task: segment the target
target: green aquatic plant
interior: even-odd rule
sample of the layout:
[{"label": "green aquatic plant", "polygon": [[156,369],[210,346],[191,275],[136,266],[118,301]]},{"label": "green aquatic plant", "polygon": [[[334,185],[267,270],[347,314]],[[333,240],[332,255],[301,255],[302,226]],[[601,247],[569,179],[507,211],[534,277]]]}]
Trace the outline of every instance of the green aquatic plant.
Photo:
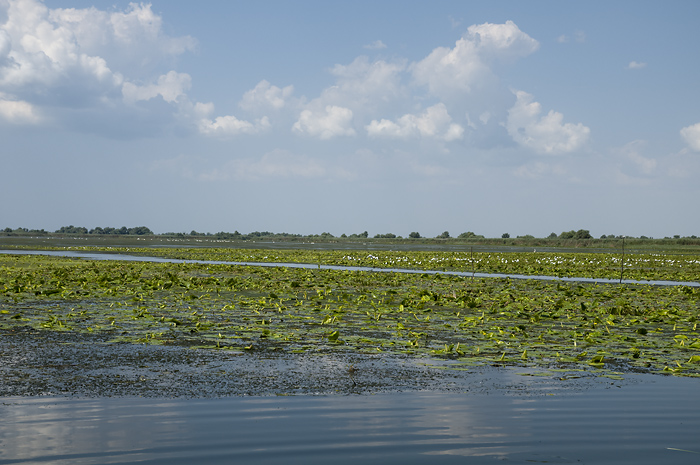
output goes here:
[{"label": "green aquatic plant", "polygon": [[106,334],[111,342],[187,346],[204,350],[264,353],[270,351],[404,354],[409,357],[448,359],[471,364],[514,365],[547,369],[599,369],[611,375],[621,370],[649,371],[684,376],[700,375],[700,336],[697,330],[700,289],[684,286],[662,287],[651,286],[465,278],[446,275],[388,273],[296,268],[136,262],[106,262],[35,256],[0,256],[0,328],[7,334],[26,326],[44,331],[68,331]]},{"label": "green aquatic plant", "polygon": [[72,251],[102,252],[152,256],[175,259],[267,263],[301,263],[315,266],[330,265],[449,271],[534,275],[542,275],[564,277],[602,278],[620,280],[622,270],[629,280],[659,280],[696,281],[700,275],[700,255],[695,254],[625,253],[624,257],[614,253],[514,252],[475,252],[473,248],[466,252],[422,251],[372,251],[340,250],[312,250],[204,248],[116,248],[72,247]]}]

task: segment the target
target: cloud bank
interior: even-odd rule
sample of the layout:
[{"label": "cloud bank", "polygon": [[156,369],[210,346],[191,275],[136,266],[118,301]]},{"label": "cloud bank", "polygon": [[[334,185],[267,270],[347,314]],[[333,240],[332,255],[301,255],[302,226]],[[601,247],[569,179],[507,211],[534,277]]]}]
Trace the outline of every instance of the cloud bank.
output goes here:
[{"label": "cloud bank", "polygon": [[444,104],[440,103],[428,108],[420,115],[407,114],[401,117],[395,122],[385,119],[379,121],[373,120],[370,124],[366,126],[367,133],[372,137],[385,137],[403,139],[418,137],[430,137],[448,141],[457,140],[463,138],[464,128],[458,124],[451,123],[452,119],[448,113]]},{"label": "cloud bank", "polygon": [[[322,141],[356,139],[368,144],[382,140],[409,144],[418,138],[448,151],[456,144],[467,145],[481,138],[496,146],[517,144],[535,154],[565,154],[581,149],[589,138],[590,129],[581,123],[565,123],[562,113],[552,110],[544,116],[533,96],[523,91],[512,92],[499,82],[498,71],[538,51],[540,44],[512,22],[474,24],[450,47],[436,47],[423,58],[412,62],[400,58],[371,60],[362,54],[347,64],[335,64],[327,70],[335,82],[314,96],[295,96],[292,83],[281,88],[265,79],[241,94],[236,114],[215,114],[215,102],[198,102],[189,96],[197,84],[189,73],[175,68],[177,56],[194,51],[198,43],[190,36],[171,36],[164,31],[163,20],[148,4],[131,4],[122,11],[104,11],[97,8],[50,9],[39,0],[5,0],[0,3],[0,18],[7,18],[0,26],[0,124],[40,125],[47,124],[71,126],[75,109],[84,112],[108,135],[117,119],[125,128],[147,119],[155,130],[174,130],[183,126],[202,137],[295,137]],[[364,48],[382,51],[387,46],[379,39]],[[693,140],[692,129],[685,128],[684,138]],[[468,115],[480,115],[472,122]]]}]

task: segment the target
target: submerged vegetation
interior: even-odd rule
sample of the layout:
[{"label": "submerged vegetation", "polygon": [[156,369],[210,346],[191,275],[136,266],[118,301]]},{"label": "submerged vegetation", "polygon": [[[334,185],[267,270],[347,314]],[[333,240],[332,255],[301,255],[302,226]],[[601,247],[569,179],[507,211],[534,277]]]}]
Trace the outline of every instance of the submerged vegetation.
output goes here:
[{"label": "submerged vegetation", "polygon": [[[44,331],[65,331],[108,334],[113,343],[173,345],[248,353],[389,353],[429,359],[452,359],[452,367],[475,364],[514,365],[563,371],[596,370],[610,377],[626,371],[641,371],[700,377],[700,335],[697,328],[700,289],[687,286],[626,285],[468,278],[437,274],[416,274],[183,263],[112,262],[36,256],[0,255],[0,328],[7,336],[26,327]],[[542,274],[564,276],[617,277],[620,272],[619,256],[602,254],[464,254],[456,253],[209,249],[129,249],[130,253],[208,260],[286,262],[358,265],[380,267]],[[625,258],[625,278],[695,280],[700,276],[700,256],[637,255]]]}]

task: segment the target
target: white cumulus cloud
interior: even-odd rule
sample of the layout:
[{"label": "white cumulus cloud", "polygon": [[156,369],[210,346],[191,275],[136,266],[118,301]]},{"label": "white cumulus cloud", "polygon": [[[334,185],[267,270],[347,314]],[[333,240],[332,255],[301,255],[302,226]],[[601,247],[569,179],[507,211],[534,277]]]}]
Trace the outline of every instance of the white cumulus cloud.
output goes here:
[{"label": "white cumulus cloud", "polygon": [[429,56],[411,66],[413,76],[417,83],[428,87],[431,92],[437,95],[449,95],[454,92],[470,92],[473,88],[485,84],[492,76],[490,64],[495,61],[507,62],[531,54],[539,48],[539,42],[520,30],[511,20],[503,24],[486,23],[469,27],[466,34],[457,41],[454,48],[440,47],[433,50]]},{"label": "white cumulus cloud", "polygon": [[239,105],[242,109],[253,112],[269,110],[270,109],[279,110],[285,107],[291,96],[294,89],[292,85],[282,88],[272,85],[267,80],[262,80],[252,89],[245,93]]},{"label": "white cumulus cloud", "polygon": [[[116,114],[126,116],[131,111],[119,106],[122,102],[131,103],[160,96],[168,103],[180,103],[190,86],[190,75],[160,69],[165,65],[170,65],[171,58],[194,48],[196,42],[190,36],[172,37],[164,32],[161,17],[153,12],[150,4],[132,3],[123,11],[103,11],[95,7],[83,8],[50,9],[40,0],[0,0],[0,93],[14,96],[3,104],[5,116],[11,113],[16,120],[22,114],[25,121],[38,121],[37,114],[50,115],[54,121],[72,125],[70,118],[79,115],[71,110],[79,108],[96,121],[93,127],[107,127]],[[168,114],[159,115],[165,123],[179,111],[175,105]],[[48,116],[40,121],[49,121]]]},{"label": "white cumulus cloud", "polygon": [[205,118],[201,119],[199,125],[200,133],[208,135],[218,135],[227,136],[243,134],[257,134],[270,128],[270,124],[267,117],[263,117],[255,121],[255,123],[239,119],[231,115],[217,117],[213,120]]},{"label": "white cumulus cloud", "polygon": [[348,65],[335,64],[330,73],[337,77],[337,83],[333,86],[325,89],[321,97],[322,101],[328,104],[332,104],[348,106],[360,104],[365,105],[372,105],[376,101],[387,102],[401,95],[401,72],[406,68],[403,62],[393,63],[382,60],[371,62],[364,56],[360,56]]},{"label": "white cumulus cloud", "polygon": [[688,145],[693,151],[700,152],[700,123],[682,128],[680,132],[682,137]]},{"label": "white cumulus cloud", "polygon": [[304,134],[324,140],[330,139],[337,136],[355,136],[355,131],[351,125],[353,117],[353,113],[350,109],[338,106],[331,105],[327,105],[322,111],[313,111],[309,109],[301,111],[298,119],[294,124],[292,130],[298,133]]},{"label": "white cumulus cloud", "polygon": [[70,8],[49,10],[49,21],[70,31],[74,39],[84,53],[103,57],[114,68],[131,75],[136,75],[139,70],[152,71],[152,67],[184,52],[194,50],[196,42],[191,36],[171,37],[163,31],[162,18],[152,11],[150,4],[133,2],[123,11],[105,12],[94,7],[83,9]]},{"label": "white cumulus cloud", "polygon": [[505,125],[509,135],[519,144],[541,154],[558,154],[572,152],[582,147],[588,139],[591,130],[582,124],[563,123],[563,114],[550,110],[545,116],[539,116],[542,112],[541,105],[533,100],[533,96],[523,91],[514,91],[517,99],[513,107],[508,112],[508,117]]},{"label": "white cumulus cloud", "polygon": [[61,82],[76,82],[80,86],[88,79],[119,87],[122,81],[122,74],[136,74],[149,65],[194,48],[195,41],[188,36],[176,38],[170,37],[163,32],[161,18],[152,11],[150,5],[131,3],[126,11],[105,12],[93,7],[85,9],[50,9],[38,0],[6,0],[0,4],[0,8],[5,7],[7,19],[0,27],[0,86],[12,86],[17,89],[33,84],[51,86]]},{"label": "white cumulus cloud", "polygon": [[[505,133],[497,122],[504,120],[508,109],[512,104],[512,95],[508,89],[501,85],[494,71],[497,67],[533,53],[539,46],[538,42],[519,29],[515,23],[509,21],[502,24],[479,24],[471,26],[452,48],[436,48],[424,59],[409,65],[406,60],[371,60],[366,56],[358,57],[348,64],[337,64],[329,70],[336,80],[302,108],[302,112],[293,125],[294,132],[327,139],[341,135],[352,135],[362,126],[369,137],[400,138],[421,137],[444,141],[464,139],[465,128],[470,125],[474,131],[471,141],[485,141],[484,144],[491,144]],[[438,97],[439,105],[416,113],[415,102]],[[343,108],[352,113],[352,126],[347,112],[342,115],[345,119],[340,125],[341,114],[328,115],[328,107]],[[482,125],[478,127],[464,116],[468,114],[481,115]]]},{"label": "white cumulus cloud", "polygon": [[458,124],[452,123],[452,119],[443,103],[439,103],[426,109],[421,115],[407,114],[402,116],[395,122],[386,119],[374,120],[366,127],[367,132],[370,137],[386,137],[403,139],[415,137],[430,137],[440,139],[446,141],[451,141],[461,139],[464,133],[464,128]]},{"label": "white cumulus cloud", "polygon": [[140,86],[129,82],[124,83],[122,89],[124,100],[129,103],[133,103],[137,101],[148,100],[160,96],[167,102],[172,103],[176,102],[180,97],[185,95],[186,91],[191,87],[191,77],[185,73],[179,73],[171,71],[166,74],[159,77],[157,83]]},{"label": "white cumulus cloud", "polygon": [[504,24],[496,24],[486,23],[479,25],[473,25],[469,27],[467,33],[464,38],[474,43],[480,54],[485,58],[494,58],[504,60],[518,58],[526,56],[536,51],[539,47],[538,41],[521,31],[513,21],[508,21]]},{"label": "white cumulus cloud", "polygon": [[48,88],[59,88],[66,86],[87,87],[88,90],[108,91],[121,83],[121,76],[111,71],[103,57],[87,53],[82,48],[70,24],[65,24],[53,18],[50,10],[40,2],[31,0],[7,0],[5,4],[8,20],[0,26],[0,89],[11,90],[18,94],[41,94]]},{"label": "white cumulus cloud", "polygon": [[326,88],[319,95],[304,106],[293,127],[294,132],[326,139],[342,135],[348,136],[355,135],[355,130],[351,125],[353,120],[366,121],[381,110],[391,108],[398,102],[403,102],[406,96],[401,81],[401,74],[405,69],[405,62],[392,63],[381,60],[371,62],[366,56],[360,56],[347,65],[336,64],[329,72],[337,78],[335,84]]}]

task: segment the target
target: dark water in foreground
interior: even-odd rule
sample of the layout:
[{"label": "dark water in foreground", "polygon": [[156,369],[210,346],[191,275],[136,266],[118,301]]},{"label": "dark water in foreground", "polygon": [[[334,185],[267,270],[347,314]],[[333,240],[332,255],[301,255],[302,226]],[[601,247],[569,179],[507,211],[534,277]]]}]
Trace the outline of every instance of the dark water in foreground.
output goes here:
[{"label": "dark water in foreground", "polygon": [[185,464],[253,463],[260,464],[337,464],[378,463],[417,464],[487,463],[700,464],[700,407],[697,380],[640,375],[637,383],[555,395],[517,396],[499,394],[409,393],[352,396],[244,397],[181,400],[128,398],[75,399],[50,397],[0,398],[0,464],[100,464],[104,463]]}]

